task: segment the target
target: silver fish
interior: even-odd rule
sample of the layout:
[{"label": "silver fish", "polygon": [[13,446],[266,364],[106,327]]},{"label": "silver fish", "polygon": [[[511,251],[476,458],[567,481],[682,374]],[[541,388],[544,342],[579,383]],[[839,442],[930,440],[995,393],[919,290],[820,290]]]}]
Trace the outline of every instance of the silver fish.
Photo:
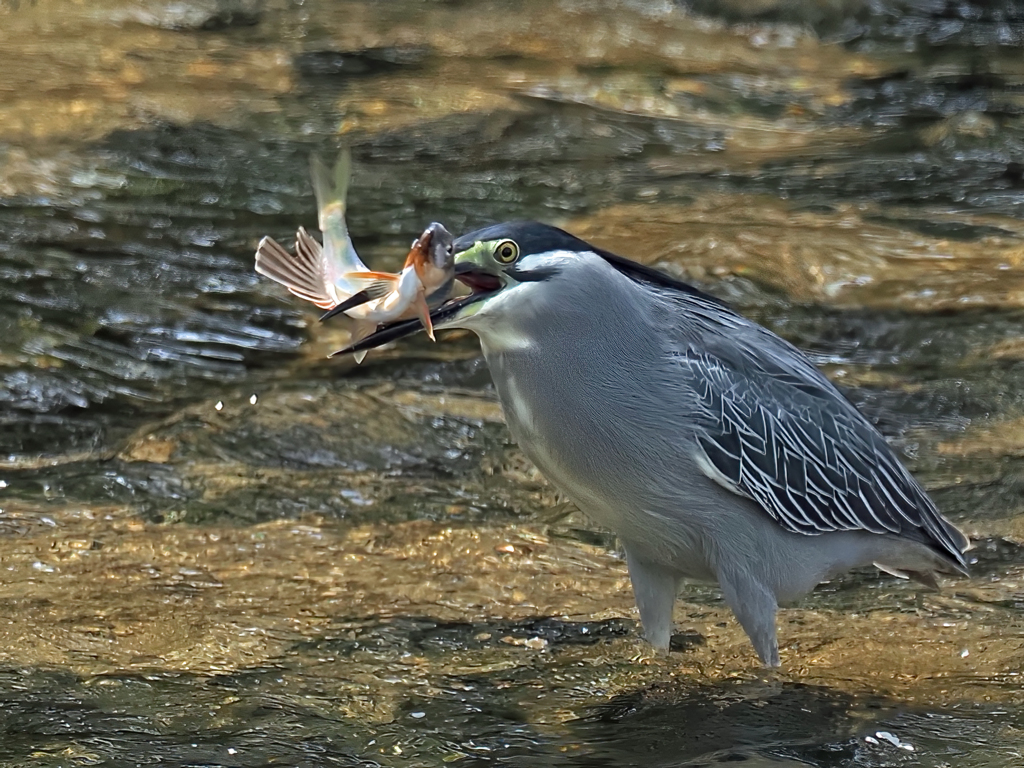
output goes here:
[{"label": "silver fish", "polygon": [[261,240],[256,252],[255,271],[284,285],[291,293],[328,311],[323,319],[343,313],[350,321],[352,344],[373,333],[380,324],[419,317],[433,340],[433,334],[429,316],[430,305],[444,300],[451,288],[454,276],[453,237],[442,225],[434,223],[413,243],[402,270],[397,273],[376,272],[368,269],[356,252],[349,235],[345,218],[347,193],[351,171],[351,153],[346,149],[341,152],[332,172],[316,155],[311,157],[310,165],[323,246],[302,227],[297,230],[295,253],[290,253],[269,236]]}]

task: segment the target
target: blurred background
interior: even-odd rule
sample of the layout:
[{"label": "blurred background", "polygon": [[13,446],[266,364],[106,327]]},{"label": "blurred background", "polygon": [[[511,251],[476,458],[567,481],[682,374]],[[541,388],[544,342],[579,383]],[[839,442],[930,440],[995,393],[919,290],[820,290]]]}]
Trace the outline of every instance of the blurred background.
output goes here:
[{"label": "blurred background", "polygon": [[[1010,0],[557,0],[195,0],[0,0],[0,765],[603,766],[1020,766],[1024,749],[1024,552],[1024,4]],[[933,595],[867,570],[831,584],[779,618],[784,671],[767,679],[714,588],[688,587],[678,607],[674,654],[652,658],[639,641],[629,581],[613,540],[560,500],[510,442],[474,338],[451,334],[435,345],[420,336],[357,366],[325,356],[346,341],[309,307],[253,272],[253,248],[265,233],[290,244],[296,225],[316,226],[307,154],[333,154],[344,141],[355,151],[349,222],[357,249],[375,268],[396,268],[413,237],[434,219],[458,233],[500,220],[536,217],[699,285],[803,348],[888,437],[949,517],[977,539],[973,576]]]}]

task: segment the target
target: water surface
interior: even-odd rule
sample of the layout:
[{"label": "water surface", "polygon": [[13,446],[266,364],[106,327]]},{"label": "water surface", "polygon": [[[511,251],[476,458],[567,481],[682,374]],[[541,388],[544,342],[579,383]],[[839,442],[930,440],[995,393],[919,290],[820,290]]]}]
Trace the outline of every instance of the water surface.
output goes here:
[{"label": "water surface", "polygon": [[[1024,9],[1018,4],[645,2],[348,2],[100,0],[84,4],[0,0],[0,504],[0,762],[5,765],[678,766],[1019,766],[1024,758],[1024,277]],[[459,232],[504,219],[539,218],[696,283],[804,348],[888,437],[946,513],[976,539],[972,577],[930,594],[871,571],[840,578],[779,617],[784,670],[766,675],[714,588],[688,587],[677,608],[674,652],[658,658],[640,642],[625,566],[611,537],[564,503],[510,441],[475,340],[452,334],[436,345],[420,337],[371,355],[364,366],[326,357],[345,337],[251,268],[254,246],[265,233],[287,242],[298,224],[315,225],[305,158],[351,143],[356,163],[349,222],[359,251],[378,267],[393,268],[412,238],[434,219]]]}]

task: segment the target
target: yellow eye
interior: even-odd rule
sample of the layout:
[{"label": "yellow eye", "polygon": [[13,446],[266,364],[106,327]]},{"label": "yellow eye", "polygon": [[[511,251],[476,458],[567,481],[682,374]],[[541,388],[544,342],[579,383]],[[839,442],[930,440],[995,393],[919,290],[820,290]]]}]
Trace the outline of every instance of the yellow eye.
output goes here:
[{"label": "yellow eye", "polygon": [[506,240],[499,243],[496,247],[493,254],[496,261],[502,264],[510,264],[516,261],[519,256],[520,252],[519,246],[512,240]]}]

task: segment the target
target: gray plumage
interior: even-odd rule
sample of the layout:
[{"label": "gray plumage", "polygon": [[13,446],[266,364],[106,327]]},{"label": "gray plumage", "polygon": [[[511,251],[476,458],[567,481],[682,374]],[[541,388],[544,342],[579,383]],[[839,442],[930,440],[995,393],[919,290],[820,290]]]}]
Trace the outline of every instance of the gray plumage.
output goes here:
[{"label": "gray plumage", "polygon": [[[936,572],[965,571],[966,538],[943,517],[876,430],[795,347],[711,297],[645,267],[597,249],[559,230],[534,223],[513,223],[466,235],[456,242],[462,280],[482,293],[478,307],[449,316],[439,309],[435,327],[464,327],[478,334],[513,438],[544,474],[596,522],[615,531],[623,545],[646,636],[657,647],[668,648],[674,599],[683,577],[715,581],[766,665],[779,664],[774,620],[778,604],[801,597],[822,581],[871,562],[891,573],[934,584]],[[516,241],[521,252],[513,265],[486,262],[492,242]],[[494,275],[501,283],[500,290],[486,284]]]}]

